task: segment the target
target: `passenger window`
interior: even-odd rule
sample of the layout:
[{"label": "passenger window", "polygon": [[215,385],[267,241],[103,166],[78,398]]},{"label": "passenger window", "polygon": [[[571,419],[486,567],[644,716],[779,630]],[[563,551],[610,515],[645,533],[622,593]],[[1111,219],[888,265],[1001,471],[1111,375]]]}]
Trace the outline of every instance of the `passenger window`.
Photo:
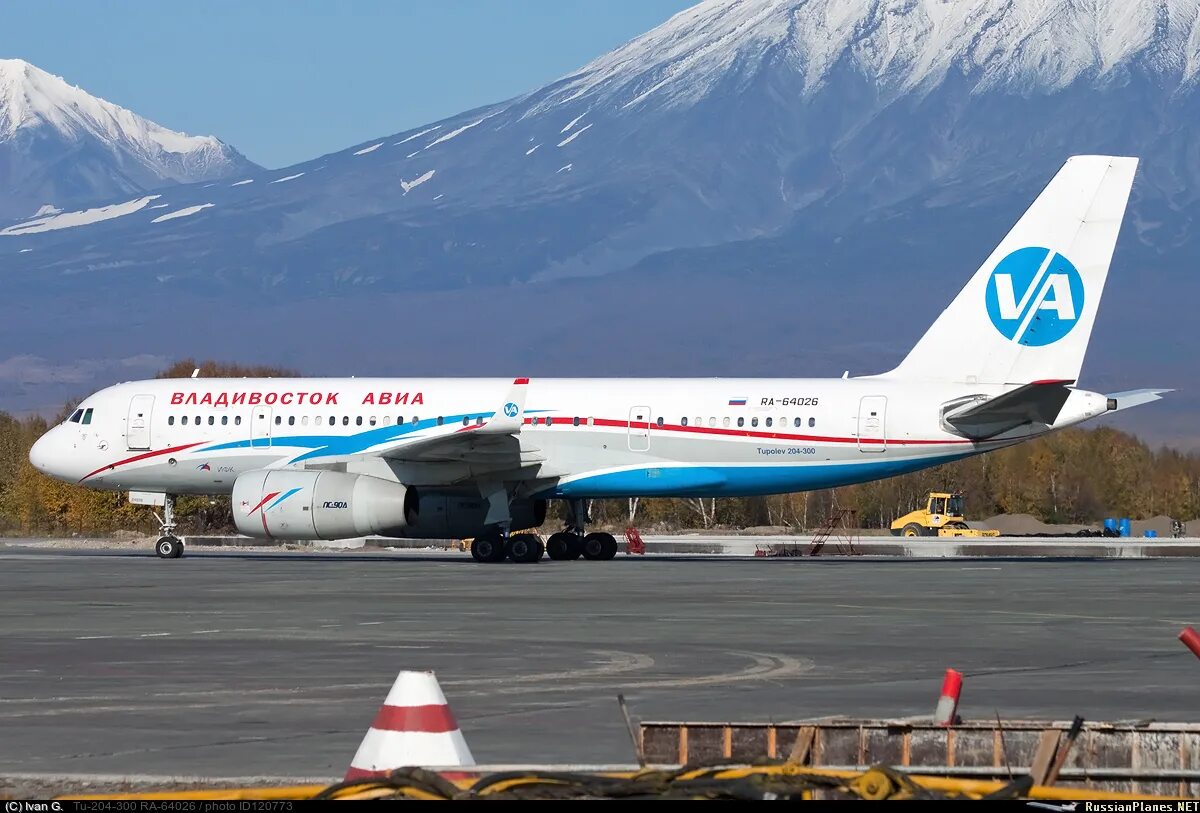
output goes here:
[{"label": "passenger window", "polygon": [[802,422],[801,418],[798,417],[794,419],[794,427],[799,428],[802,426]]},{"label": "passenger window", "polygon": [[342,421],[342,425],[344,426],[348,426],[350,420],[349,416],[343,416]]},{"label": "passenger window", "polygon": [[278,415],[276,415],[274,420],[275,424],[275,425],[280,426],[282,423],[282,416]]},{"label": "passenger window", "polygon": [[436,420],[437,425],[440,426],[444,425],[444,417],[442,416],[438,416]]},{"label": "passenger window", "polygon": [[314,424],[317,426],[323,426],[323,416],[317,415],[314,419]]},{"label": "passenger window", "polygon": [[412,425],[418,425],[419,423],[419,416],[414,415],[411,420]]},{"label": "passenger window", "polygon": [[236,425],[240,425],[242,420],[240,414],[239,416],[235,416],[234,420],[234,424]]},{"label": "passenger window", "polygon": [[573,425],[577,428],[580,424],[580,419],[577,415],[573,419]]},{"label": "passenger window", "polygon": [[301,425],[303,426],[307,426],[309,422],[309,417],[307,416],[302,416],[301,421]]},{"label": "passenger window", "polygon": [[82,425],[87,425],[91,423],[93,412],[93,408],[89,408],[84,411],[81,421]]},{"label": "passenger window", "polygon": [[228,417],[229,416],[225,415],[221,417],[221,425],[224,426],[228,425]]},{"label": "passenger window", "polygon": [[469,426],[470,419],[469,416],[464,416],[462,422],[462,424],[465,428],[465,426]]},{"label": "passenger window", "polygon": [[808,425],[810,428],[815,426],[816,422],[814,417],[810,417],[808,420]]},{"label": "passenger window", "polygon": [[765,420],[765,426],[767,427],[771,427],[773,422],[771,417],[767,417]]},{"label": "passenger window", "polygon": [[288,425],[290,426],[294,426],[295,424],[295,416],[289,416],[288,419]]},{"label": "passenger window", "polygon": [[[587,424],[590,428],[590,426],[594,426],[594,418],[592,417],[588,417],[587,420]],[[662,420],[660,417],[659,422],[661,426],[661,424]]]},{"label": "passenger window", "polygon": [[703,426],[703,419],[700,417],[696,417],[695,420],[695,426],[699,427]]},{"label": "passenger window", "polygon": [[738,417],[737,422],[737,426],[739,427],[743,427],[745,423],[745,421],[744,417]]},{"label": "passenger window", "polygon": [[377,420],[376,416],[370,416],[368,420],[369,425],[372,426],[376,426],[377,422]]},{"label": "passenger window", "polygon": [[545,424],[548,426],[552,426],[553,424],[553,418],[550,416],[546,416],[545,420]]},{"label": "passenger window", "polygon": [[688,426],[688,420],[686,417],[682,417],[684,418],[681,418],[681,426],[685,426],[684,427]]},{"label": "passenger window", "polygon": [[730,427],[730,418],[728,417],[724,417],[722,422],[722,426],[726,428]]},{"label": "passenger window", "polygon": [[390,426],[392,422],[392,417],[389,415],[385,415],[382,420],[383,426]]},{"label": "passenger window", "polygon": [[753,417],[751,420],[751,426],[753,427],[757,427],[759,423],[759,419],[757,417]]},{"label": "passenger window", "polygon": [[363,417],[361,416],[357,416],[355,422],[357,427],[358,426],[362,426],[363,424]]},{"label": "passenger window", "polygon": [[168,424],[169,426],[173,426],[175,422],[175,420],[174,416],[169,416],[168,419]]},{"label": "passenger window", "polygon": [[[656,421],[656,425],[659,427],[663,427],[664,423],[664,420],[662,416],[658,417]],[[589,419],[589,423],[590,421],[592,419]]]},{"label": "passenger window", "polygon": [[715,428],[717,423],[716,417],[710,417],[708,423],[710,428]]},{"label": "passenger window", "polygon": [[482,416],[477,416],[475,420],[476,427],[477,426],[482,426],[484,421]]},{"label": "passenger window", "polygon": [[200,425],[202,421],[200,416],[195,416],[194,422],[196,425]]},{"label": "passenger window", "polygon": [[209,416],[208,419],[208,425],[213,426],[211,425],[215,425],[215,416]]},{"label": "passenger window", "polygon": [[184,415],[186,416],[182,416],[181,421],[181,425],[188,425],[188,416]]}]

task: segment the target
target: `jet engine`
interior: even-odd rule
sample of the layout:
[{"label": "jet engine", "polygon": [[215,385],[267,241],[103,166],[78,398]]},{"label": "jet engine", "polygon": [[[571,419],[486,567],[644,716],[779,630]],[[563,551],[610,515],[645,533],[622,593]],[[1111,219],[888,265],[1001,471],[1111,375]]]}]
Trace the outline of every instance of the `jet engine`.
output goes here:
[{"label": "jet engine", "polygon": [[232,499],[233,516],[238,531],[249,536],[294,539],[337,539],[375,534],[394,537],[406,535],[404,531],[416,522],[417,510],[416,492],[402,484],[370,476],[331,471],[279,469],[250,471],[242,474],[235,480]]}]

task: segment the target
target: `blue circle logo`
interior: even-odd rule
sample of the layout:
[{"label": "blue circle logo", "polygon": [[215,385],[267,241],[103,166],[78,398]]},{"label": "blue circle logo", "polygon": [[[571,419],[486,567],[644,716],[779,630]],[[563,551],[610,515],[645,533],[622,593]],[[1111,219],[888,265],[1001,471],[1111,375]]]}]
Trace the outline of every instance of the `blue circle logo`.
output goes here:
[{"label": "blue circle logo", "polygon": [[1081,276],[1073,264],[1064,256],[1041,247],[1027,247],[1013,251],[997,264],[988,280],[985,299],[988,314],[996,329],[1006,338],[1026,346],[1042,346],[1054,343],[1067,335],[1077,323],[1083,309],[1085,293]]},{"label": "blue circle logo", "polygon": [[517,404],[509,402],[504,405],[503,411],[505,415],[510,418],[516,417],[519,411]]}]

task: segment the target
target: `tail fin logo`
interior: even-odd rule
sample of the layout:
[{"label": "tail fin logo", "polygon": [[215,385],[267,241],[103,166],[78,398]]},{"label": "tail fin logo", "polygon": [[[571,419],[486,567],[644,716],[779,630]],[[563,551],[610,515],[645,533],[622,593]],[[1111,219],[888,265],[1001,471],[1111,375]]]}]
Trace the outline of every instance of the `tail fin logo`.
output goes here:
[{"label": "tail fin logo", "polygon": [[1061,254],[1039,247],[1025,247],[1012,252],[997,264],[987,284],[986,303],[988,314],[994,326],[1006,338],[1026,346],[1046,346],[1063,338],[1075,327],[1082,312],[1085,292],[1081,276],[1073,264]]}]

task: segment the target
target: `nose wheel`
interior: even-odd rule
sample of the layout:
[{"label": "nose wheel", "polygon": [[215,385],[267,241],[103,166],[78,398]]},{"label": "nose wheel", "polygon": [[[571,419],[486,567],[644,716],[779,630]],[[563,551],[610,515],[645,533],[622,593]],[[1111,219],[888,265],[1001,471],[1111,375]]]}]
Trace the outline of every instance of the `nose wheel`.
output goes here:
[{"label": "nose wheel", "polygon": [[183,540],[174,534],[175,527],[174,514],[176,497],[170,493],[165,495],[163,516],[159,518],[161,535],[155,545],[155,552],[158,557],[164,559],[176,559],[182,557],[184,550]]},{"label": "nose wheel", "polygon": [[180,558],[183,554],[184,545],[180,538],[173,536],[163,536],[157,542],[155,548],[156,555],[160,558],[167,559],[171,559]]}]

